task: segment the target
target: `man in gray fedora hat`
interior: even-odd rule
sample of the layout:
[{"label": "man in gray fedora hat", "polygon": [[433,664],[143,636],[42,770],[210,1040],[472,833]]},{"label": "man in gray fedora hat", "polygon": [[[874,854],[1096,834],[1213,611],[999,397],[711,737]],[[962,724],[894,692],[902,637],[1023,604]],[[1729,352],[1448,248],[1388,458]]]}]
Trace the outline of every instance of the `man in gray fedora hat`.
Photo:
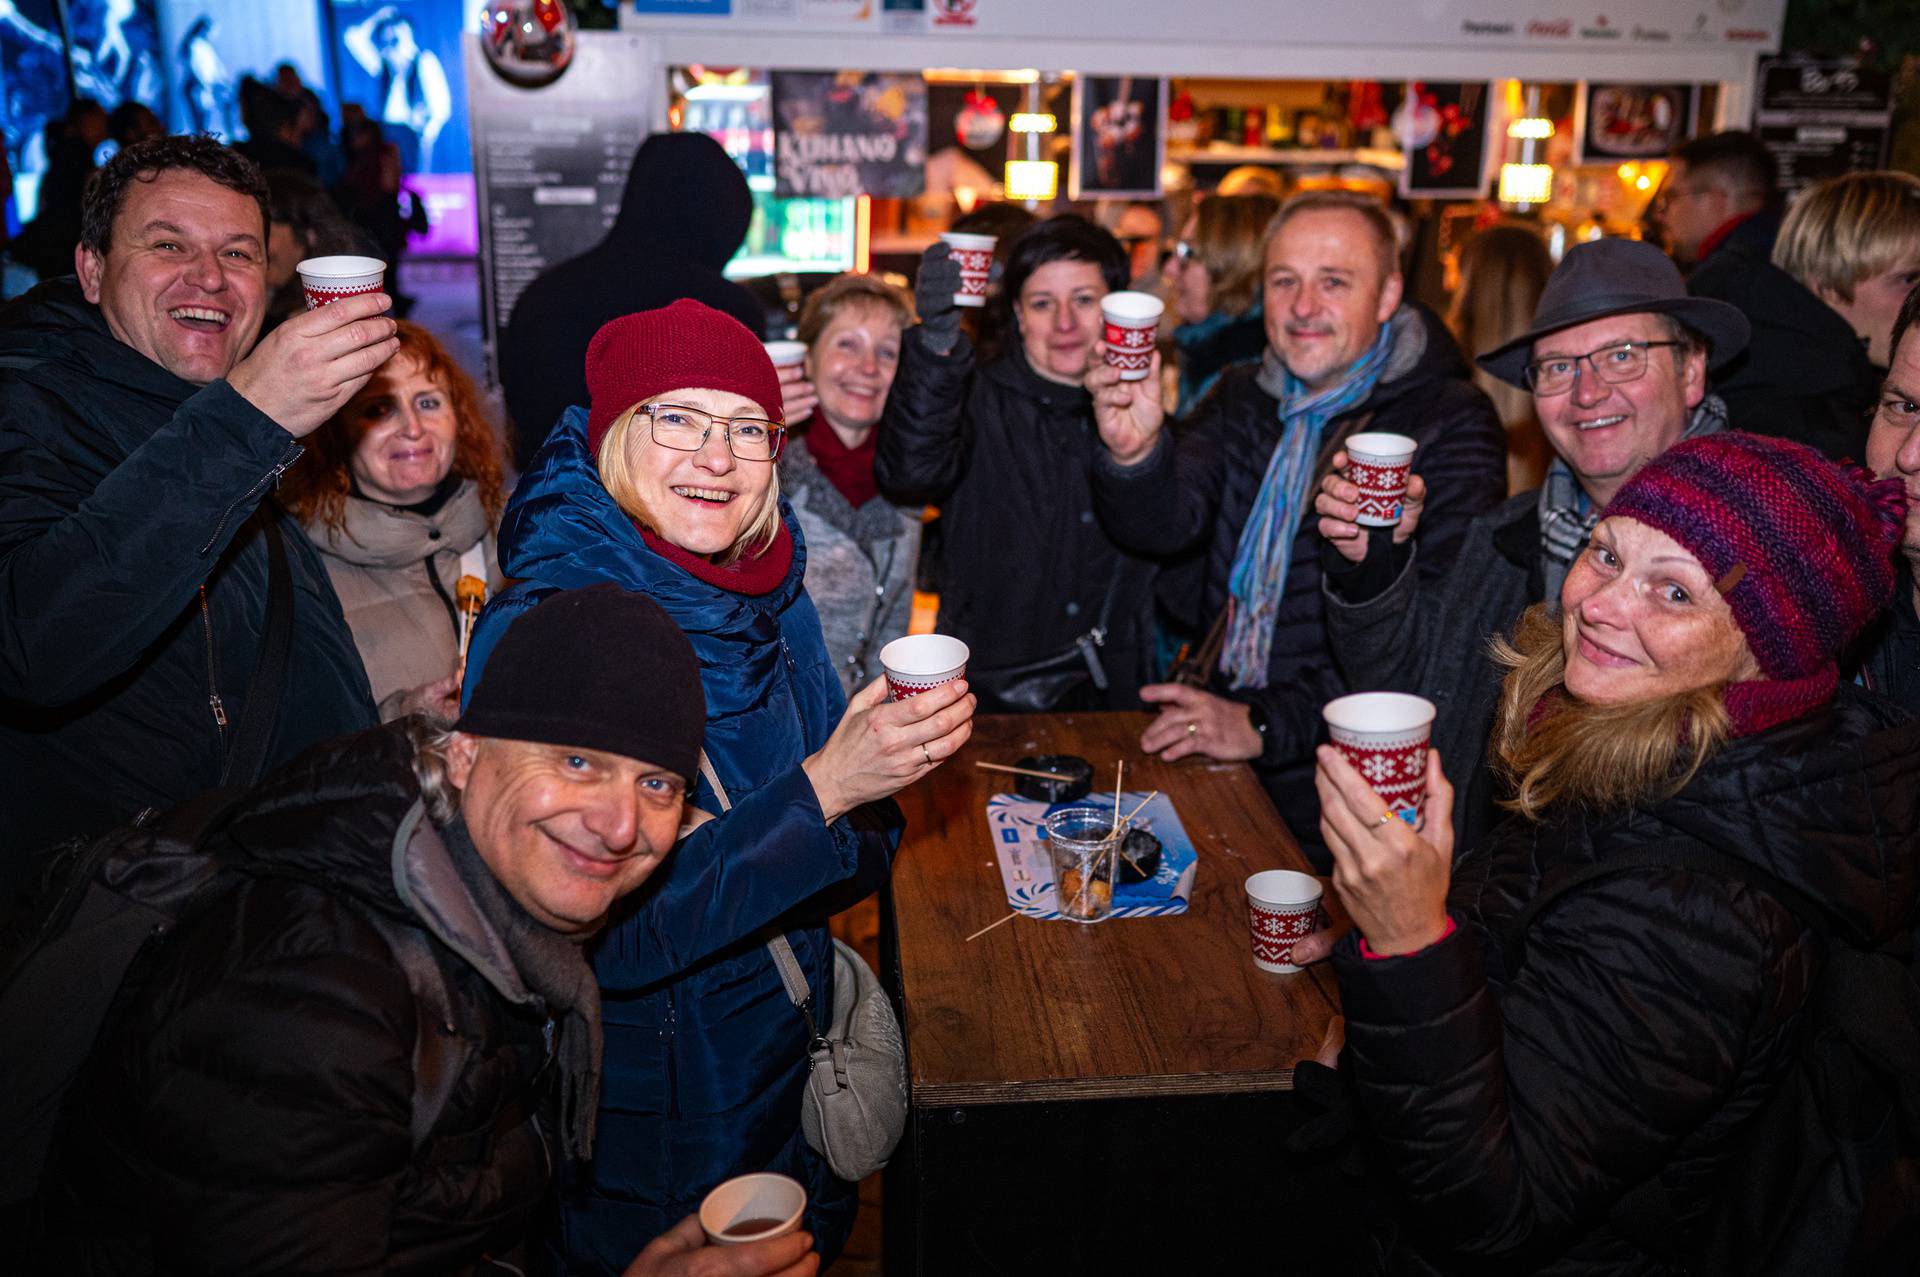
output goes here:
[{"label": "man in gray fedora hat", "polygon": [[1497,816],[1497,783],[1483,763],[1502,676],[1487,654],[1489,638],[1506,632],[1530,604],[1554,598],[1608,500],[1645,463],[1680,440],[1727,428],[1726,407],[1707,390],[1708,374],[1746,347],[1750,327],[1730,304],[1689,296],[1676,266],[1651,244],[1610,238],[1573,247],[1552,274],[1528,331],[1479,357],[1479,366],[1508,383],[1529,389],[1555,458],[1540,489],[1518,494],[1469,525],[1457,559],[1439,588],[1420,586],[1413,535],[1428,495],[1421,476],[1413,476],[1400,526],[1369,535],[1355,523],[1357,490],[1336,471],[1323,481],[1316,503],[1327,568],[1324,585],[1330,645],[1353,687],[1417,692],[1439,708],[1432,738],[1455,790],[1456,846],[1471,847]]}]

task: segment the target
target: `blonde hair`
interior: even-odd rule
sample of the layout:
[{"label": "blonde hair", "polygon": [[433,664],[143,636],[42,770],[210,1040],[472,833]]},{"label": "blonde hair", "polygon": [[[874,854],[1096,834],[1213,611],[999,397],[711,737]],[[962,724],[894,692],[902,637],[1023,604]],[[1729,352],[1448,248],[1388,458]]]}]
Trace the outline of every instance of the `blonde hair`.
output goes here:
[{"label": "blonde hair", "polygon": [[1316,211],[1343,210],[1355,213],[1365,222],[1374,239],[1383,281],[1400,270],[1400,237],[1394,221],[1380,201],[1369,195],[1353,191],[1333,189],[1301,192],[1286,200],[1267,227],[1262,248],[1262,258],[1288,222],[1297,215]]},{"label": "blonde hair", "polygon": [[[656,522],[642,501],[629,463],[627,443],[640,409],[654,400],[627,407],[610,425],[600,445],[596,463],[603,486],[625,514],[650,531],[660,532]],[[764,552],[775,540],[780,526],[780,490],[778,466],[767,461],[772,474],[760,507],[749,519],[732,545],[714,557],[714,562],[723,567]],[[648,435],[647,446],[659,446]]]},{"label": "blonde hair", "polygon": [[807,297],[799,318],[796,337],[811,347],[835,318],[843,312],[866,307],[883,309],[902,330],[916,322],[912,297],[902,289],[872,275],[847,273],[836,277]]},{"label": "blonde hair", "polygon": [[1209,274],[1208,306],[1211,313],[1239,316],[1249,311],[1261,295],[1264,248],[1263,232],[1280,208],[1280,202],[1271,195],[1254,193],[1238,195],[1215,195],[1201,202],[1197,209],[1193,248]]},{"label": "blonde hair", "polygon": [[1827,290],[1850,303],[1858,283],[1920,259],[1920,177],[1896,171],[1852,172],[1818,184],[1799,196],[1787,213],[1773,249],[1772,262],[1812,291]]},{"label": "blonde hair", "polygon": [[1624,808],[1677,794],[1730,735],[1732,722],[1724,704],[1724,682],[1650,702],[1601,706],[1579,701],[1566,691],[1563,622],[1545,602],[1526,610],[1510,638],[1494,637],[1491,657],[1509,672],[1503,681],[1492,746],[1493,766],[1514,792],[1502,805],[1536,821],[1553,805],[1570,802],[1601,810]]}]

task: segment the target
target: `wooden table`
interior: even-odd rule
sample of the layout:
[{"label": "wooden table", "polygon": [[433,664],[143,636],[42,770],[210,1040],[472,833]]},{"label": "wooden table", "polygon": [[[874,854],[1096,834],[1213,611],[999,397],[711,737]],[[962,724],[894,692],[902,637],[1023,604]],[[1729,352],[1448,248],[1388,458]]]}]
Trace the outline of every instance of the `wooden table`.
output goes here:
[{"label": "wooden table", "polygon": [[[1114,1271],[1099,1245],[1074,1247],[1049,1231],[1040,1243],[1016,1222],[1003,1235],[984,1219],[1016,1220],[1036,1174],[1083,1179],[1123,1170],[1148,1175],[1198,1155],[1219,1171],[1223,1142],[1262,1132],[1242,1153],[1252,1165],[1289,1109],[1271,1094],[1291,1089],[1294,1062],[1315,1055],[1339,1006],[1331,975],[1323,966],[1287,976],[1261,972],[1252,961],[1242,883],[1249,874],[1274,867],[1312,872],[1249,767],[1192,759],[1168,765],[1139,752],[1148,714],[1087,714],[980,718],[969,745],[928,779],[898,796],[909,825],[891,883],[888,976],[904,1006],[912,1091],[911,1129],[887,1182],[888,1274],[982,1271],[1011,1245],[1061,1271]],[[1126,789],[1168,794],[1200,857],[1189,908],[1183,915],[1081,924],[1019,917],[969,942],[965,938],[1009,912],[985,813],[990,795],[1012,791],[1014,777],[973,766],[1050,753],[1078,754],[1095,764],[1097,786],[1112,787],[1115,761],[1126,760]],[[1136,1130],[1141,1139],[1113,1141],[1113,1129]],[[1089,1149],[1089,1123],[1102,1132]]]}]

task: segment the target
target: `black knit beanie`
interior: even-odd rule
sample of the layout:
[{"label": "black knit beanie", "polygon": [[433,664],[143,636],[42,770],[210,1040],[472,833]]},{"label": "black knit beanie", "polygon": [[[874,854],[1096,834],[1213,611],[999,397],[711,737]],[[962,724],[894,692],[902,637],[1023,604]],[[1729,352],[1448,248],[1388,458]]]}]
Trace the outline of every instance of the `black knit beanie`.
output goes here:
[{"label": "black knit beanie", "polygon": [[694,785],[707,714],[698,661],[686,636],[654,599],[609,583],[555,593],[512,621],[491,654],[455,730],[474,735],[592,749],[667,768]]}]

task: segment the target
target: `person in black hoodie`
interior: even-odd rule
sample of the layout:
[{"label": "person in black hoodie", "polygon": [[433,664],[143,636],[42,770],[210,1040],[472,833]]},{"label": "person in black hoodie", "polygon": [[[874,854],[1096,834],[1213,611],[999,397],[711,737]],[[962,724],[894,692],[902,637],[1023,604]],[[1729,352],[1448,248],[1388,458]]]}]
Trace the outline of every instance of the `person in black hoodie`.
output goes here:
[{"label": "person in black hoodie", "polygon": [[651,135],[636,152],[615,224],[598,246],[541,274],[520,296],[501,339],[500,374],[511,422],[516,466],[523,472],[565,409],[588,403],[584,360],[590,339],[604,324],[625,315],[661,308],[681,299],[697,300],[734,317],[757,334],[763,332],[764,312],[750,291],[726,279],[721,270],[743,243],[753,212],[752,196],[742,172],[717,142],[702,133]]},{"label": "person in black hoodie", "polygon": [[[1912,931],[1920,872],[1920,729],[1911,715],[1837,678],[1842,647],[1890,596],[1905,501],[1898,482],[1879,481],[1789,441],[1731,432],[1680,442],[1640,469],[1617,493],[1560,592],[1558,613],[1536,604],[1508,645],[1496,759],[1513,783],[1515,815],[1454,862],[1448,791],[1437,750],[1426,756],[1431,801],[1424,835],[1395,819],[1336,749],[1321,748],[1317,781],[1337,889],[1357,928],[1332,947],[1346,1023],[1340,1069],[1364,1116],[1377,1177],[1368,1184],[1372,1272],[1602,1274],[1736,1271],[1723,1247],[1754,1239],[1713,1235],[1736,1215],[1777,1207],[1804,1166],[1756,1163],[1745,1147],[1752,1122],[1802,1059],[1810,996],[1838,939],[1872,951]],[[1859,1186],[1878,1212],[1910,1210],[1912,1194],[1891,1183]],[[1326,951],[1325,931],[1295,948],[1296,963]],[[1836,1241],[1828,1272],[1847,1263]]]},{"label": "person in black hoodie", "polygon": [[1868,421],[1890,353],[1889,339],[1896,313],[1920,276],[1920,178],[1897,172],[1860,172],[1830,180],[1804,193],[1787,214],[1769,258],[1754,246],[1730,240],[1687,278],[1691,294],[1731,303],[1745,314],[1753,328],[1749,346],[1715,382],[1735,429],[1791,438],[1817,448],[1831,458],[1862,459]]},{"label": "person in black hoodie", "polygon": [[[221,782],[240,783],[320,739],[377,722],[364,671],[323,566],[294,523],[261,504],[280,474],[302,453],[298,440],[322,424],[397,348],[383,295],[352,298],[288,321],[249,355],[265,309],[266,193],[256,167],[209,138],[166,137],[120,151],[89,188],[77,277],[48,281],[0,311],[0,661],[0,827],[7,832],[1,879],[38,845],[106,829],[148,808],[167,808]],[[248,728],[253,750],[237,751],[268,626],[270,583],[277,576],[291,601],[288,645],[273,707]]]},{"label": "person in black hoodie", "polygon": [[1321,737],[1321,706],[1347,690],[1326,637],[1312,486],[1341,459],[1343,440],[1363,430],[1402,434],[1419,443],[1414,464],[1437,495],[1445,474],[1446,508],[1436,523],[1430,507],[1420,525],[1422,579],[1437,579],[1453,561],[1470,521],[1499,502],[1506,484],[1505,433],[1491,401],[1469,381],[1466,362],[1437,316],[1402,301],[1393,228],[1377,201],[1328,191],[1295,197],[1271,224],[1264,256],[1264,314],[1269,343],[1262,362],[1228,369],[1178,433],[1165,433],[1156,377],[1125,384],[1108,368],[1090,374],[1103,447],[1090,467],[1095,508],[1120,545],[1147,555],[1205,551],[1204,615],[1184,619],[1200,634],[1231,604],[1220,670],[1208,688],[1171,683],[1144,688],[1143,697],[1164,707],[1142,738],[1142,748],[1169,760],[1191,755],[1254,762],[1289,827],[1313,855],[1317,812],[1310,783],[1312,744]]}]

